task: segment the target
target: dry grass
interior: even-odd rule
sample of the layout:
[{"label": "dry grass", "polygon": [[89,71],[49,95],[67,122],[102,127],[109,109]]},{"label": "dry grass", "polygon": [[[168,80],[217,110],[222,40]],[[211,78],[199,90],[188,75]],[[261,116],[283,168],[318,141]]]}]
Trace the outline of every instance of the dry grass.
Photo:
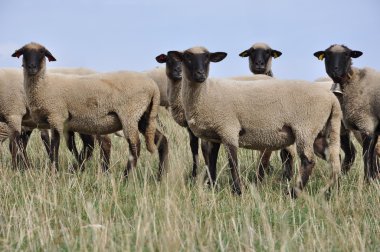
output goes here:
[{"label": "dry grass", "polygon": [[165,133],[170,138],[170,171],[160,184],[155,179],[158,164],[157,155],[153,156],[143,150],[138,167],[128,181],[121,179],[127,158],[127,145],[122,138],[113,138],[112,166],[110,174],[104,174],[100,171],[98,149],[94,158],[88,162],[86,172],[75,174],[66,173],[67,166],[74,160],[62,144],[61,153],[61,172],[53,175],[47,168],[47,156],[35,132],[27,150],[36,169],[21,172],[10,169],[10,157],[5,143],[1,151],[0,185],[1,190],[0,221],[0,250],[95,251],[124,251],[128,250],[161,251],[236,251],[240,250],[325,251],[340,251],[379,250],[380,246],[380,187],[378,183],[364,184],[360,156],[349,174],[341,179],[341,186],[339,192],[334,192],[330,200],[318,195],[318,190],[324,186],[330,174],[329,166],[323,161],[318,161],[306,191],[300,199],[294,201],[283,195],[289,185],[281,181],[281,163],[277,157],[272,157],[272,164],[278,168],[259,185],[252,184],[257,158],[253,158],[252,151],[240,150],[239,155],[241,175],[246,185],[243,195],[238,197],[231,194],[230,177],[224,150],[219,158],[218,173],[218,188],[214,191],[203,185],[204,169],[196,183],[190,183],[187,178],[191,168],[191,159],[186,132],[161,112],[161,118],[166,126]]}]

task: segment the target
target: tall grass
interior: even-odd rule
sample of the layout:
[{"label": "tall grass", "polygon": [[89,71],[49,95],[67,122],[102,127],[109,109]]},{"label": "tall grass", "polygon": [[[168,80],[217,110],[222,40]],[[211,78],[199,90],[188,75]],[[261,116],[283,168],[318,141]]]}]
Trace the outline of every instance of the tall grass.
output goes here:
[{"label": "tall grass", "polygon": [[143,150],[137,168],[125,182],[122,177],[127,158],[127,144],[122,138],[113,137],[111,172],[107,174],[100,172],[98,149],[96,149],[94,158],[88,162],[85,172],[68,173],[67,168],[73,160],[63,143],[61,147],[60,172],[53,174],[48,169],[47,157],[36,130],[27,149],[34,168],[26,171],[15,171],[10,168],[10,157],[6,144],[1,150],[0,189],[0,250],[91,251],[237,251],[257,250],[274,251],[315,251],[332,250],[337,251],[380,250],[380,187],[378,183],[363,184],[363,170],[360,155],[350,172],[340,180],[340,191],[335,191],[329,201],[318,194],[329,178],[331,168],[322,160],[318,161],[305,192],[299,200],[292,200],[285,195],[289,185],[281,180],[281,161],[274,155],[271,163],[277,168],[259,184],[253,183],[258,159],[251,150],[239,150],[240,169],[245,188],[241,197],[231,194],[230,175],[224,150],[218,160],[218,186],[214,191],[203,184],[204,168],[195,183],[188,179],[192,167],[187,132],[175,124],[162,110],[160,116],[165,126],[164,131],[170,142],[170,169],[163,181],[156,182],[158,158]]}]

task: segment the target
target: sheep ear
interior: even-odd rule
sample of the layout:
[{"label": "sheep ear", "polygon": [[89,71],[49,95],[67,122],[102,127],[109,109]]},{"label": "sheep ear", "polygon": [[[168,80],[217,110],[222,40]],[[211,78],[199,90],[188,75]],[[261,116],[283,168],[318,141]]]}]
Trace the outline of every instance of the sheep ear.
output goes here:
[{"label": "sheep ear", "polygon": [[271,54],[271,55],[273,58],[277,58],[281,56],[282,54],[282,52],[275,50],[272,49]]},{"label": "sheep ear", "polygon": [[170,51],[169,50],[168,55],[170,54],[174,59],[174,60],[182,62],[183,60],[183,53],[182,53],[178,51]]},{"label": "sheep ear", "polygon": [[17,50],[10,56],[15,57],[19,58],[22,54],[23,56],[24,50],[24,48],[21,48]]},{"label": "sheep ear", "polygon": [[239,56],[242,57],[248,57],[250,52],[249,48],[248,50],[246,50],[240,53]]},{"label": "sheep ear", "polygon": [[45,56],[48,58],[49,62],[52,61],[56,61],[55,57],[47,50],[45,48]]},{"label": "sheep ear", "polygon": [[227,53],[223,52],[216,52],[214,53],[210,53],[210,61],[213,62],[219,62],[223,60],[227,55]]},{"label": "sheep ear", "polygon": [[353,58],[357,58],[360,57],[363,53],[360,51],[351,51],[351,55],[349,55]]},{"label": "sheep ear", "polygon": [[323,60],[325,56],[325,52],[323,51],[317,51],[319,52],[315,52],[314,55],[316,57],[320,60]]},{"label": "sheep ear", "polygon": [[167,62],[167,56],[165,54],[161,54],[159,55],[155,58],[158,63],[163,63]]}]

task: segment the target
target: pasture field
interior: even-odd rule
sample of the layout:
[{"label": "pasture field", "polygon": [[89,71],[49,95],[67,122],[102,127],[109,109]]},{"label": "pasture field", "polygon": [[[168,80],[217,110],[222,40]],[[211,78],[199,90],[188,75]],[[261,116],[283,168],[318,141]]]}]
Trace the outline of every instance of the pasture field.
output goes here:
[{"label": "pasture field", "polygon": [[[241,197],[232,194],[227,160],[223,147],[218,162],[218,186],[214,191],[203,184],[204,168],[200,171],[197,182],[192,182],[188,179],[191,169],[191,155],[186,131],[175,124],[166,111],[160,111],[160,118],[165,126],[163,130],[170,141],[170,169],[163,181],[157,182],[158,155],[150,155],[143,147],[137,168],[125,182],[122,177],[127,158],[127,143],[123,138],[112,137],[111,171],[107,174],[100,172],[98,146],[84,173],[69,173],[67,168],[74,159],[62,142],[60,150],[60,171],[56,174],[49,172],[47,155],[39,138],[38,130],[34,132],[28,147],[28,154],[35,168],[24,171],[11,170],[10,156],[6,142],[1,148],[0,191],[0,251],[7,251],[380,251],[380,186],[378,182],[367,184],[363,182],[362,158],[359,154],[351,171],[340,180],[340,190],[333,192],[329,200],[318,192],[327,183],[330,173],[330,166],[324,161],[319,159],[304,193],[300,199],[292,200],[285,195],[289,184],[281,180],[281,162],[277,155],[273,155],[272,162],[276,169],[259,184],[254,183],[257,164],[257,154],[249,150],[239,150],[240,169],[245,188]],[[357,145],[358,154],[362,149]]]}]

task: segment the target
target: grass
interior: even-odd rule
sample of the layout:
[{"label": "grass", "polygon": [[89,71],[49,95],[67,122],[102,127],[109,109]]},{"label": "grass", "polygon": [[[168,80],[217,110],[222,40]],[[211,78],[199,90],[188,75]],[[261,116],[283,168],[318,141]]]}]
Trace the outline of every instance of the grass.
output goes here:
[{"label": "grass", "polygon": [[277,168],[258,185],[252,183],[258,159],[251,150],[239,150],[240,172],[246,187],[241,198],[232,194],[226,156],[222,149],[218,165],[218,189],[212,190],[203,184],[204,169],[200,172],[199,179],[193,184],[187,179],[191,169],[191,160],[187,132],[170,120],[166,112],[162,110],[160,115],[170,142],[170,169],[165,179],[161,182],[156,181],[158,162],[157,155],[151,155],[144,149],[136,169],[126,182],[121,178],[127,159],[127,144],[122,138],[113,137],[111,172],[104,175],[100,170],[98,149],[96,149],[94,158],[87,163],[86,170],[82,173],[72,174],[66,171],[73,159],[63,144],[61,149],[60,172],[55,175],[48,170],[47,157],[37,132],[34,132],[27,150],[35,169],[14,172],[10,167],[10,156],[5,143],[1,150],[0,189],[0,250],[45,251],[243,251],[251,250],[264,251],[375,251],[380,249],[380,188],[379,183],[364,184],[362,162],[360,155],[348,175],[342,177],[339,191],[335,191],[328,201],[318,191],[327,183],[330,173],[329,164],[319,159],[306,190],[298,200],[290,200],[284,193],[289,185],[281,180],[281,162],[275,154],[272,158],[272,164]]}]

